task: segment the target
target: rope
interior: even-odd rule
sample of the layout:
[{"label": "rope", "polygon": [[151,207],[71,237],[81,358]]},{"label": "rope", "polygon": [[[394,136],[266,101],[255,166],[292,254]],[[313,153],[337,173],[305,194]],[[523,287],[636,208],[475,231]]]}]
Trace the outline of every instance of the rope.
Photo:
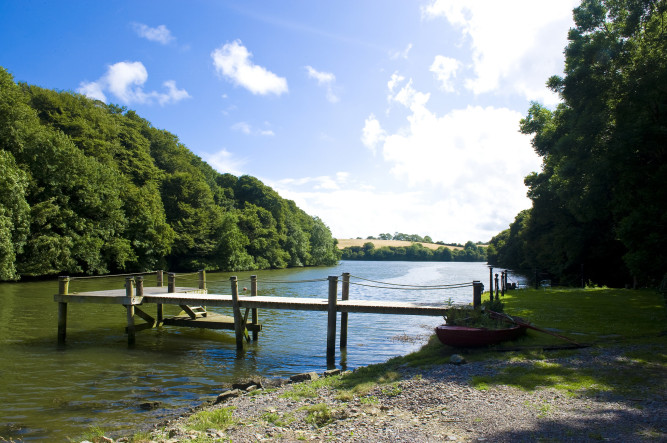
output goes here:
[{"label": "rope", "polygon": [[325,278],[322,279],[300,280],[261,280],[262,283],[283,284],[281,283],[300,283],[321,282],[325,282],[329,280]]},{"label": "rope", "polygon": [[144,275],[157,274],[157,271],[148,271],[146,272],[134,273],[122,274],[102,275],[90,276],[86,276],[70,277],[70,281],[77,280],[93,279],[100,278],[107,278],[122,277],[135,276]]},{"label": "rope", "polygon": [[472,283],[466,284],[461,284],[461,286],[449,286],[445,287],[441,286],[434,286],[412,287],[404,287],[388,286],[366,285],[368,284],[350,282],[351,285],[363,286],[366,287],[386,289],[401,290],[433,290],[456,289],[463,288],[472,286]]},{"label": "rope", "polygon": [[[416,285],[411,285],[392,283],[371,280],[360,277],[354,276],[350,276],[350,277],[374,283],[385,285],[397,286],[417,288],[435,288],[439,289],[452,288],[458,288],[472,286],[472,283],[460,283],[444,285],[434,285],[430,286]],[[355,283],[350,283],[359,285],[361,284]]]}]

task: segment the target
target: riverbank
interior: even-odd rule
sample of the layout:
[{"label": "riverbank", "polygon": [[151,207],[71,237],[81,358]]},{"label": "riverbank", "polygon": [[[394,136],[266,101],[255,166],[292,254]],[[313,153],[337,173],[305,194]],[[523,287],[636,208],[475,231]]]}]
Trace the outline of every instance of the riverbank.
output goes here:
[{"label": "riverbank", "polygon": [[[362,368],[352,373],[276,387],[255,388],[195,412],[118,441],[148,442],[215,441],[251,442],[260,441],[394,441],[417,442],[444,441],[655,441],[667,439],[667,404],[664,368],[632,356],[665,354],[665,345],[645,344],[586,348],[574,351],[541,353],[532,358],[514,357],[477,361],[461,364],[444,363],[426,367],[412,367],[400,358],[385,364]],[[502,383],[503,377],[523,371],[534,372],[533,381],[541,384],[531,387],[517,378],[517,383]],[[637,383],[630,383],[623,374],[631,374]]]},{"label": "riverbank", "polygon": [[461,365],[452,363],[456,349],[442,345],[433,337],[420,351],[340,375],[276,387],[264,386],[225,400],[153,428],[150,432],[139,433],[125,441],[177,442],[182,441],[387,441],[425,442],[435,441],[667,441],[667,354],[666,313],[664,299],[656,292],[603,289],[579,290],[555,289],[515,291],[504,298],[508,312],[521,314],[538,324],[590,345],[576,350],[543,351],[554,346],[556,337],[530,330],[525,337],[509,345],[467,352]]}]

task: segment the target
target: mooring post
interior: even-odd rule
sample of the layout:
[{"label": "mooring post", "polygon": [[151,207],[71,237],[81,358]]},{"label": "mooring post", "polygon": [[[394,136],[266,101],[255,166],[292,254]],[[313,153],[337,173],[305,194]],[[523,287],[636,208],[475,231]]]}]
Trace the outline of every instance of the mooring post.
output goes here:
[{"label": "mooring post", "polygon": [[[257,294],[257,275],[251,275],[251,296],[256,298]],[[258,325],[258,308],[252,308],[252,325]],[[258,341],[258,332],[255,328],[252,333],[253,337],[253,341]]]},{"label": "mooring post", "polygon": [[243,348],[244,328],[243,327],[243,318],[240,310],[238,298],[238,280],[236,276],[230,277],[234,320],[236,342],[237,350],[242,350]]},{"label": "mooring post", "polygon": [[168,276],[168,293],[172,293],[176,292],[175,287],[176,289],[176,277],[175,273],[169,273]]},{"label": "mooring post", "polygon": [[[67,302],[58,302],[58,335],[57,339],[59,344],[64,344],[66,339],[67,310]],[[67,295],[70,280],[69,276],[60,276],[59,279],[59,295]]]},{"label": "mooring post", "polygon": [[206,290],[206,273],[204,269],[198,271],[199,289],[202,290]]},{"label": "mooring post", "polygon": [[157,287],[162,287],[164,286],[163,281],[163,270],[158,270],[157,272],[156,270],[157,282]]},{"label": "mooring post", "polygon": [[327,367],[331,368],[335,367],[335,345],[336,331],[337,309],[337,290],[338,276],[328,276],[328,316],[327,339]]},{"label": "mooring post", "polygon": [[128,345],[130,346],[135,343],[135,335],[134,312],[134,305],[132,304],[132,300],[134,293],[134,284],[135,280],[134,277],[126,277],[125,281],[126,297],[130,303],[126,305],[127,315],[127,323]]},{"label": "mooring post", "polygon": [[495,293],[496,291],[495,298],[497,300],[499,300],[499,276],[497,272],[495,275]]},{"label": "mooring post", "polygon": [[503,270],[501,274],[501,295],[504,297],[506,290],[506,270]]},{"label": "mooring post", "polygon": [[[348,314],[347,312],[341,312],[341,320],[340,343],[340,349],[346,349],[347,345]],[[349,300],[349,291],[350,273],[342,273],[342,280],[341,299],[344,301]]]},{"label": "mooring post", "polygon": [[481,302],[483,287],[482,283],[479,281],[473,281],[473,308],[478,308],[481,304]]},{"label": "mooring post", "polygon": [[[163,306],[160,302],[156,306],[156,316],[157,326],[161,326],[163,321]],[[156,270],[157,280],[157,287],[164,287],[164,274],[163,270],[158,270],[157,272]]]},{"label": "mooring post", "polygon": [[493,301],[494,292],[493,287],[493,266],[489,266],[490,276],[489,274],[490,281],[489,279],[489,284],[490,300]]}]

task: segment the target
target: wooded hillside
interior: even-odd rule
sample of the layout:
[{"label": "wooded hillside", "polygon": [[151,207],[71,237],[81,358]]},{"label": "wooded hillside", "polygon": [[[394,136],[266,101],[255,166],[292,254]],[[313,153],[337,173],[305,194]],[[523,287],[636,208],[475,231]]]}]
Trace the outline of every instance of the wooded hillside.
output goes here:
[{"label": "wooded hillside", "polygon": [[58,274],[99,274],[111,272],[134,272],[161,268],[180,271],[202,269],[240,270],[335,264],[340,256],[330,231],[321,219],[309,215],[252,176],[220,174],[181,144],[174,134],[155,128],[132,110],[89,99],[79,94],[49,90],[21,83],[17,84],[6,70],[0,66],[0,249],[0,280]]},{"label": "wooded hillside", "polygon": [[533,208],[519,213],[510,228],[492,239],[488,252],[491,263],[519,270],[543,272],[564,283],[579,284],[588,282],[613,286],[634,285],[656,285],[665,277],[667,266],[667,0],[585,0],[574,11],[575,26],[569,33],[564,77],[555,76],[549,79],[548,86],[562,97],[562,103],[552,110],[534,102],[520,126],[522,133],[533,135],[533,147],[543,160],[542,170],[525,178]]}]

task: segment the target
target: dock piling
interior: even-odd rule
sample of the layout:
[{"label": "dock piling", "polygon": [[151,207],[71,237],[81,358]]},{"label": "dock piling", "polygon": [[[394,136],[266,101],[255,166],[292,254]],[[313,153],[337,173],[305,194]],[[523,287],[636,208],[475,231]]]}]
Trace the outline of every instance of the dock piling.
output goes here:
[{"label": "dock piling", "polygon": [[[67,302],[58,302],[58,344],[64,344],[66,339],[67,310]],[[59,279],[59,295],[67,295],[69,286],[70,278],[67,276],[60,276]]]},{"label": "dock piling", "polygon": [[238,280],[236,276],[230,277],[231,287],[234,322],[235,330],[236,346],[238,351],[243,350],[244,327],[243,322],[243,318],[241,314],[238,298]]},{"label": "dock piling", "polygon": [[[257,275],[251,275],[251,296],[256,298],[257,294]],[[258,313],[258,309],[253,307],[252,312],[252,325],[259,325]],[[258,332],[255,328],[252,333],[253,341],[258,341]]]},{"label": "dock piling", "polygon": [[[134,295],[134,285],[135,281],[134,277],[126,277],[125,281],[125,285],[126,297],[130,303],[126,305],[127,315],[127,323],[128,345],[130,346],[135,344],[135,337],[134,306],[132,303],[132,299]],[[142,290],[143,292],[143,285]]]},{"label": "dock piling", "polygon": [[329,276],[328,279],[329,284],[328,287],[328,315],[327,338],[327,368],[335,368],[335,345],[336,331],[337,309],[337,294],[338,276]]},{"label": "dock piling", "polygon": [[201,290],[206,290],[206,271],[204,270],[199,270],[198,273],[198,284],[199,282],[198,288]]},{"label": "dock piling", "polygon": [[479,281],[473,281],[473,308],[476,308],[481,306],[481,299],[483,288],[483,284]]},{"label": "dock piling", "polygon": [[[341,312],[341,320],[340,343],[340,349],[342,350],[347,348],[347,341],[348,319],[348,312]],[[341,298],[343,302],[349,300],[350,273],[342,273],[342,279]]]}]

